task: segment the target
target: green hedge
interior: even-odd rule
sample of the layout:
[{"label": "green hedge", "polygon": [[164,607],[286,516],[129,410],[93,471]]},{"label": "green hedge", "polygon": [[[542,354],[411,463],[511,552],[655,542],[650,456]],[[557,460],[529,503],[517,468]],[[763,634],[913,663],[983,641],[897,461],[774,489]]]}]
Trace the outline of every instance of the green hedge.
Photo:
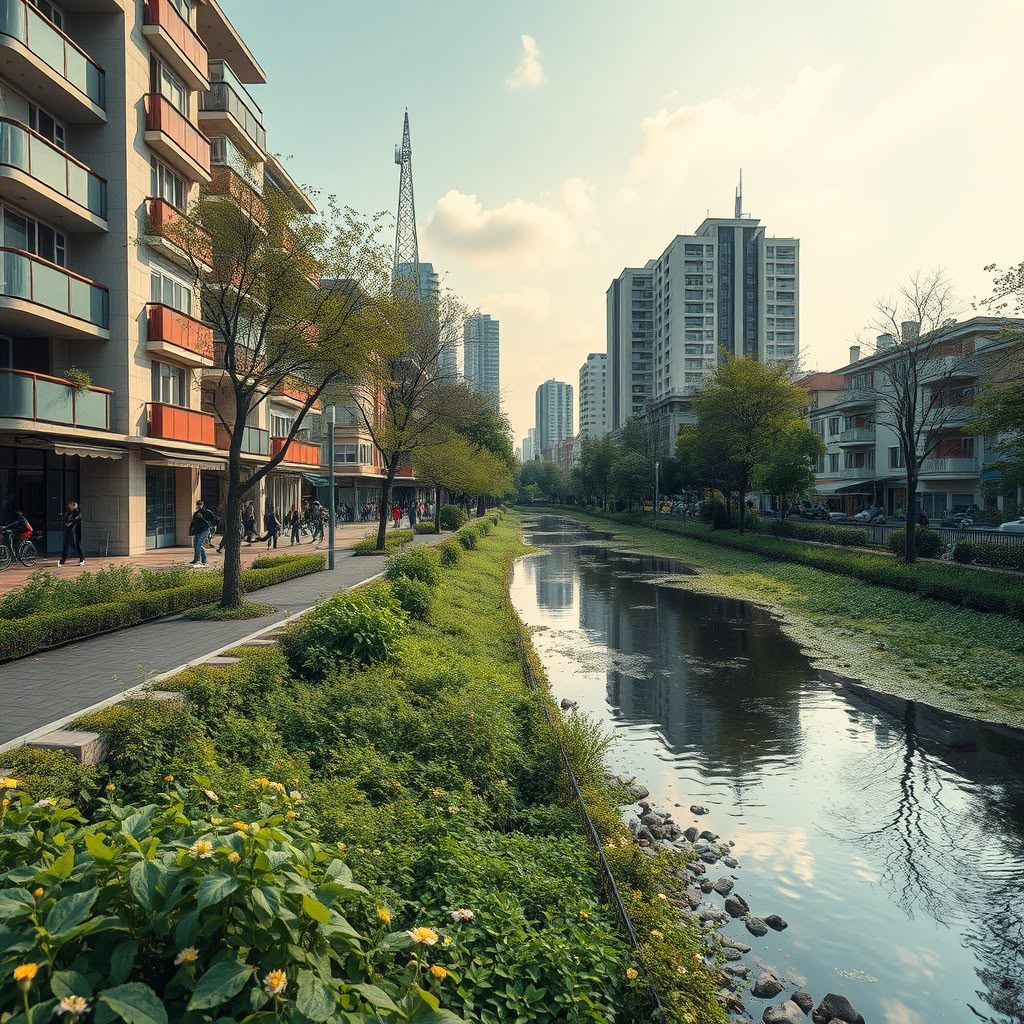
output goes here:
[{"label": "green hedge", "polygon": [[974,541],[966,542],[957,543],[953,553],[954,560],[962,564],[975,564],[1007,569],[1024,571],[1024,544],[1006,544],[983,541],[978,542]]},{"label": "green hedge", "polygon": [[850,547],[867,546],[866,529],[799,523],[788,520],[772,522],[767,532],[779,536]]},{"label": "green hedge", "polygon": [[1024,589],[1019,580],[992,573],[983,573],[942,562],[919,561],[909,566],[890,556],[847,551],[785,539],[720,530],[672,521],[660,521],[654,526],[650,518],[618,513],[595,513],[595,517],[682,535],[701,541],[751,553],[769,559],[796,563],[820,570],[983,611],[997,612],[1024,619]]},{"label": "green hedge", "polygon": [[[927,558],[939,558],[943,549],[943,542],[939,534],[934,531],[924,528],[918,528],[915,532],[915,550],[918,557]],[[886,544],[889,550],[901,557],[905,555],[906,545],[906,529],[900,529],[892,532],[886,540]]]},{"label": "green hedge", "polygon": [[[411,541],[414,536],[413,531],[405,529],[396,529],[388,527],[385,537],[385,548],[383,554],[388,554]],[[353,547],[354,555],[374,555],[382,553],[378,551],[376,544],[376,531],[356,543]]]},{"label": "green hedge", "polygon": [[[148,620],[184,611],[220,599],[223,578],[217,574],[200,576],[187,585],[166,590],[128,594],[123,600],[57,612],[37,613],[16,621],[0,621],[0,663],[102,633],[137,625]],[[250,592],[325,569],[325,560],[323,555],[296,555],[260,559],[242,573],[243,589]]]}]

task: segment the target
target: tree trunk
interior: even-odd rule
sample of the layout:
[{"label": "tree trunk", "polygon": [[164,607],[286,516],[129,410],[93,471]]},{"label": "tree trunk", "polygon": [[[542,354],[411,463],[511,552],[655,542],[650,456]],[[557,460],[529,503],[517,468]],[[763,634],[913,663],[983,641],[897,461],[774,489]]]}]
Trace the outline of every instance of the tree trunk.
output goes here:
[{"label": "tree trunk", "polygon": [[483,496],[479,496],[477,500],[477,518],[480,518],[484,516],[486,509],[485,500]]},{"label": "tree trunk", "polygon": [[916,476],[908,472],[907,477],[907,507],[905,527],[905,545],[904,562],[911,565],[916,559],[916,494],[918,481]]},{"label": "tree trunk", "polygon": [[441,531],[440,520],[441,496],[441,490],[440,486],[435,486],[434,491],[434,503],[435,507],[434,518],[435,532],[439,535]]},{"label": "tree trunk", "polygon": [[748,470],[745,464],[741,470],[740,479],[740,489],[738,498],[739,526],[739,533],[742,535],[745,531],[745,524],[746,502],[745,495],[747,490],[748,480]]},{"label": "tree trunk", "polygon": [[220,604],[221,608],[236,608],[240,606],[243,596],[241,572],[241,511],[242,499],[239,460],[235,458],[229,458],[228,471],[228,486],[225,509],[224,531],[224,558],[222,596]]},{"label": "tree trunk", "polygon": [[393,483],[397,468],[397,457],[388,465],[386,476],[382,484],[381,501],[379,511],[379,518],[376,545],[376,551],[385,551],[387,525],[391,511],[391,494]]}]

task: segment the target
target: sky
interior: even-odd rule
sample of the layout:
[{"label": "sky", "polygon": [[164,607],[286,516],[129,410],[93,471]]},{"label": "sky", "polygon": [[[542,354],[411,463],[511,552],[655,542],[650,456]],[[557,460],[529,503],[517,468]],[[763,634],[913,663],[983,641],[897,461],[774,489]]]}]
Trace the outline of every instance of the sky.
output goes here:
[{"label": "sky", "polygon": [[831,369],[846,362],[848,347],[872,320],[873,307],[915,272],[943,267],[955,286],[965,318],[991,288],[985,265],[1024,261],[1024,204],[1019,194],[1024,148],[1019,42],[1024,36],[1023,0],[787,0],[779,3],[652,0],[638,8],[602,0],[443,0],[439,3],[333,0],[220,0],[268,74],[268,85],[251,88],[263,111],[270,146],[299,181],[368,214],[397,208],[398,168],[392,161],[406,107],[410,115],[420,254],[468,306],[500,319],[502,400],[518,441],[533,424],[534,390],[549,377],[574,383],[588,352],[605,351],[605,290],[622,269],[658,256],[676,233],[691,233],[705,216],[731,216],[739,168],[743,170],[744,208],[773,234],[801,238],[801,345],[806,369]]}]

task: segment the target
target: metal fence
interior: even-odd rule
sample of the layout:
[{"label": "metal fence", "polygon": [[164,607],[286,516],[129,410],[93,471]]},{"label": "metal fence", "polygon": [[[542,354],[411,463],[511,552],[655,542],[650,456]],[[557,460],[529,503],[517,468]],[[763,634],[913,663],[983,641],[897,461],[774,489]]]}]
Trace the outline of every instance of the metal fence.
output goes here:
[{"label": "metal fence", "polygon": [[[946,545],[954,546],[961,542],[997,544],[1011,546],[1019,546],[1024,544],[1024,533],[1019,533],[971,528],[940,527],[928,527],[938,534]],[[864,529],[870,546],[885,546],[891,533],[904,528],[903,523],[869,525],[865,526],[851,521],[851,523],[836,523],[835,526],[851,526]]]}]

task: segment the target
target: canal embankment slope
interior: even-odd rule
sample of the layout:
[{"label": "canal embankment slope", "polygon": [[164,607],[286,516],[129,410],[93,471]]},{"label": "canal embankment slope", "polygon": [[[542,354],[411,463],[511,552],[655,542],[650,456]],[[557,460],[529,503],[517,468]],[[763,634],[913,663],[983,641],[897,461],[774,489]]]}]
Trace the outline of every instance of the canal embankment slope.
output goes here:
[{"label": "canal embankment slope", "polygon": [[988,722],[1024,727],[1024,626],[1014,617],[964,607],[839,574],[708,543],[697,538],[561,508],[558,513],[614,534],[614,546],[678,559],[697,572],[672,579],[672,585],[709,594],[751,601],[774,612],[788,635],[795,639],[818,667],[882,692]]}]

